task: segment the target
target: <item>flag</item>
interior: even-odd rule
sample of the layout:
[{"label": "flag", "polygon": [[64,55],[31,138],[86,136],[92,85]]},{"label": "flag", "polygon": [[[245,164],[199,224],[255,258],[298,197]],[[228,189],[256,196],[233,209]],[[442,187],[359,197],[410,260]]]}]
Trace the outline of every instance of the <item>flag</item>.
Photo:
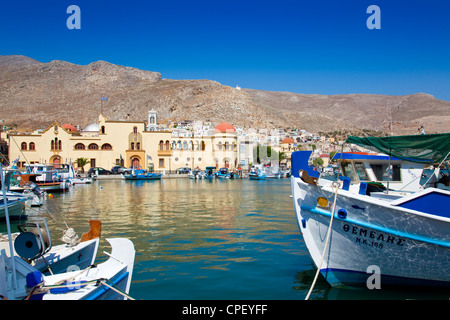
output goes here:
[{"label": "flag", "polygon": [[101,100],[104,101],[108,101],[108,98],[104,96],[101,96]]}]

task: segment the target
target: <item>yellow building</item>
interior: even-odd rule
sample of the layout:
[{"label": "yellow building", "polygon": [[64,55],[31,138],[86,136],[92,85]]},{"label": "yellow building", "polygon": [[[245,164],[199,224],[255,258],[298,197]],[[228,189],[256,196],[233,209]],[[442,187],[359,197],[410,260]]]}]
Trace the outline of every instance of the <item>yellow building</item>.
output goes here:
[{"label": "yellow building", "polygon": [[172,131],[157,131],[156,114],[152,109],[149,113],[149,123],[130,121],[117,121],[107,120],[103,115],[99,114],[98,121],[79,131],[73,125],[55,122],[43,131],[30,134],[9,134],[9,159],[15,159],[20,156],[19,166],[23,167],[26,163],[46,163],[50,164],[73,163],[79,158],[87,158],[90,162],[89,167],[102,167],[109,170],[116,164],[120,164],[126,167],[137,166],[154,171],[174,170],[180,167],[197,167],[204,169],[209,166],[236,168],[238,156],[236,129],[228,123],[222,123],[217,126],[212,136],[190,137],[174,137]]}]

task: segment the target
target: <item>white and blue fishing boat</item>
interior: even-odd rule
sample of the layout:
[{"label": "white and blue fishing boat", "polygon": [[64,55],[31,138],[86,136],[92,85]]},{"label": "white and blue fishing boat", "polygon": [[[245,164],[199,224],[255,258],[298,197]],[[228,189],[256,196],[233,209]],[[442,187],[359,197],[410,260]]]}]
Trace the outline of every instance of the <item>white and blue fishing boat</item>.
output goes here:
[{"label": "white and blue fishing boat", "polygon": [[138,168],[133,168],[131,173],[129,174],[123,174],[125,180],[156,180],[161,179],[162,175],[163,174],[157,174],[144,170],[140,167],[136,167]]},{"label": "white and blue fishing boat", "polygon": [[[292,168],[291,187],[293,203],[299,228],[311,257],[318,270],[331,286],[351,285],[349,286],[367,285],[375,273],[379,276],[381,285],[443,286],[450,288],[450,192],[433,187],[412,189],[402,195],[387,188],[381,192],[387,194],[394,192],[396,196],[380,196],[380,190],[368,191],[368,182],[359,177],[352,182],[348,176],[344,181],[323,179],[308,164],[311,151],[298,151],[291,154]],[[348,137],[346,143],[353,144],[385,154],[396,159],[420,164],[427,163],[443,163],[448,159],[450,152],[450,134],[427,135],[368,138]],[[387,169],[394,174],[393,161]]]},{"label": "white and blue fishing boat", "polygon": [[[31,221],[19,228],[20,234],[12,234],[8,208],[6,206],[5,213],[7,232],[6,246],[0,242],[0,298],[8,300],[68,300],[127,299],[130,286],[135,255],[134,245],[129,239],[107,239],[111,245],[112,251],[108,260],[97,265],[93,265],[98,246],[99,224],[91,222],[91,230],[81,238],[83,245],[72,244],[69,248],[52,249],[50,234],[44,218],[40,218],[44,223],[46,229],[41,229],[38,221],[33,225]],[[4,175],[0,163],[0,170],[3,200],[6,205],[7,200]],[[43,272],[49,269],[50,274],[44,276]],[[70,238],[76,242],[76,238]]]},{"label": "white and blue fishing boat", "polygon": [[265,180],[267,178],[266,174],[263,173],[260,169],[256,167],[252,167],[252,168],[249,174],[249,179],[252,180]]},{"label": "white and blue fishing boat", "polygon": [[204,172],[202,176],[203,176],[204,179],[208,179],[211,180],[216,178],[216,174],[215,173],[216,167],[212,166],[208,167],[206,167]]},{"label": "white and blue fishing boat", "polygon": [[46,191],[52,192],[65,191],[69,189],[71,185],[70,179],[66,178],[69,173],[57,169],[54,165],[44,164],[35,163],[33,164],[26,164],[27,173],[36,175],[35,183],[38,185],[41,190]]},{"label": "white and blue fishing boat", "polygon": [[216,175],[218,179],[233,179],[234,175],[232,171],[231,173],[226,167],[224,168],[220,168],[216,173]]}]

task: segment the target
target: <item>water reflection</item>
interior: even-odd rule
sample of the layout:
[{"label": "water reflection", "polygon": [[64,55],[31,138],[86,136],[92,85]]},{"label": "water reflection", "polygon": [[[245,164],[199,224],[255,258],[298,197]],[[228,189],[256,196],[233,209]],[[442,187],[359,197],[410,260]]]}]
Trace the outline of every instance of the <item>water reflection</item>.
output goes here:
[{"label": "water reflection", "polygon": [[[159,181],[98,181],[90,185],[76,185],[68,193],[56,194],[47,200],[48,209],[57,219],[49,221],[49,226],[62,228],[65,222],[80,234],[88,230],[88,219],[100,219],[102,223],[102,238],[115,237],[127,237],[135,243],[136,258],[130,295],[139,299],[304,299],[315,275],[315,271],[298,229],[293,210],[290,195],[290,185],[288,179],[263,181],[235,180],[214,180],[164,179]],[[330,288],[323,278],[319,278],[310,299],[387,299],[391,297],[400,299],[412,297],[395,291],[371,292]],[[99,251],[108,250],[106,241],[101,241]],[[59,234],[53,236],[55,244]]]}]

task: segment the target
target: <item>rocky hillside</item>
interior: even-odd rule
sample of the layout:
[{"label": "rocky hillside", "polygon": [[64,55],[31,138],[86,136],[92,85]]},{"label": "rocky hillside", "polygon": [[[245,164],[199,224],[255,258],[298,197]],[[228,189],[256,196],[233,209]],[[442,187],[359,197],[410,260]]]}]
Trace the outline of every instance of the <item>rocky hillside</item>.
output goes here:
[{"label": "rocky hillside", "polygon": [[[419,94],[403,96],[364,95],[360,94],[332,96],[299,94],[284,92],[271,92],[248,89],[240,90],[207,80],[178,80],[162,79],[161,74],[112,64],[104,61],[97,61],[85,66],[59,61],[44,63],[22,56],[0,56],[0,118],[8,124],[14,124],[22,131],[46,127],[54,121],[84,126],[97,120],[97,115],[100,111],[109,119],[145,121],[149,109],[158,110],[159,120],[209,120],[215,123],[226,121],[237,125],[255,128],[286,128],[293,127],[315,132],[339,131],[343,129],[388,131],[391,118],[395,133],[417,133],[418,125],[424,125],[428,132],[447,132],[450,121],[450,102],[438,100],[427,94]],[[101,96],[108,96],[108,101],[101,101]]]}]

